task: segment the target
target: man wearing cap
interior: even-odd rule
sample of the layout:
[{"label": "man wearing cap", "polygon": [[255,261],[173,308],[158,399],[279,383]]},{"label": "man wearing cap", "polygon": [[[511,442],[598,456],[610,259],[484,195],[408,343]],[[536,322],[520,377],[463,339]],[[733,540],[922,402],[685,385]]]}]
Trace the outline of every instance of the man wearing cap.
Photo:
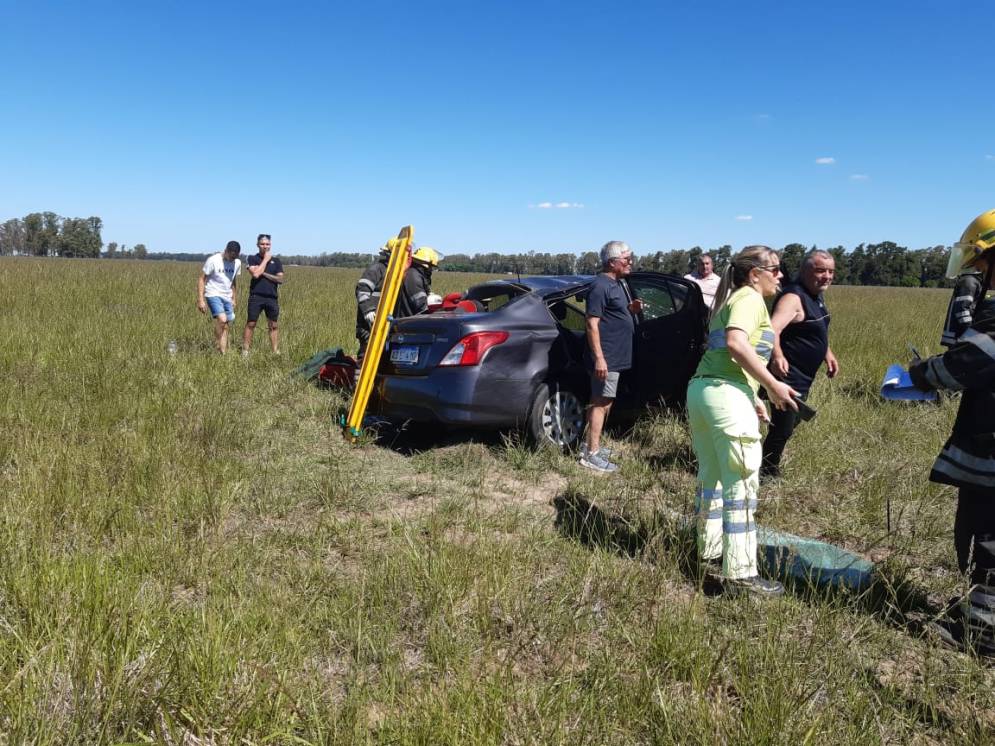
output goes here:
[{"label": "man wearing cap", "polygon": [[240,253],[240,244],[236,241],[229,241],[224,251],[213,254],[206,261],[199,276],[197,308],[202,313],[210,312],[215,321],[215,338],[219,352],[223,355],[227,350],[229,329],[234,320],[234,312],[236,301],[236,281],[241,268],[241,263],[238,257]]},{"label": "man wearing cap", "polygon": [[269,234],[259,234],[257,240],[258,254],[247,259],[247,270],[251,276],[249,295],[247,306],[247,321],[243,332],[242,347],[242,355],[247,357],[252,341],[255,327],[261,313],[265,312],[267,321],[272,352],[276,355],[280,354],[278,324],[279,313],[278,294],[279,287],[284,281],[284,273],[281,261],[271,254],[271,238]]},{"label": "man wearing cap", "polygon": [[599,250],[603,270],[595,279],[588,292],[586,310],[587,347],[585,351],[585,362],[590,373],[591,385],[591,398],[587,413],[587,426],[586,441],[581,447],[580,464],[595,471],[609,474],[619,468],[609,460],[609,451],[600,447],[600,435],[616,395],[620,374],[631,367],[634,330],[633,314],[642,310],[641,300],[630,301],[622,280],[631,273],[633,257],[629,245],[620,241],[610,241]]}]

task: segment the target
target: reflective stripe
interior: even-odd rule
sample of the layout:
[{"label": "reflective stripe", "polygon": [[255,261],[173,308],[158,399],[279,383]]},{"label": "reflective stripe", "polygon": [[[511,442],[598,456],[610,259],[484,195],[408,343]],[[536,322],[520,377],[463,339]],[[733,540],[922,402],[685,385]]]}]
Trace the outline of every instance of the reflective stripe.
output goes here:
[{"label": "reflective stripe", "polygon": [[992,634],[992,627],[995,626],[995,613],[990,609],[969,604],[964,610],[965,616],[970,627],[975,633],[984,634],[990,639]]},{"label": "reflective stripe", "polygon": [[955,343],[957,339],[956,335],[951,332],[943,332],[941,339],[941,343],[951,345]]},{"label": "reflective stripe", "polygon": [[723,532],[729,534],[739,534],[755,532],[757,527],[755,522],[751,521],[743,522],[735,522],[723,520]]},{"label": "reflective stripe", "polygon": [[720,519],[722,516],[721,488],[709,489],[705,489],[699,486],[696,493],[695,502],[695,511],[698,516],[704,515],[707,520]]},{"label": "reflective stripe", "polygon": [[427,298],[427,293],[423,292],[418,292],[411,296],[412,303],[419,300]]},{"label": "reflective stripe", "polygon": [[935,461],[932,467],[933,471],[953,479],[956,483],[988,488],[995,488],[995,475],[989,476],[982,476],[961,468],[957,464],[952,462],[942,452]]},{"label": "reflective stripe", "polygon": [[995,593],[987,593],[984,589],[995,591],[989,586],[975,586],[971,591],[968,597],[971,604],[984,608],[990,609],[995,609]]},{"label": "reflective stripe", "polygon": [[975,456],[952,444],[948,444],[942,451],[947,457],[956,463],[974,471],[995,475],[995,458]]},{"label": "reflective stripe", "polygon": [[731,511],[740,510],[755,510],[758,505],[758,499],[754,497],[755,498],[730,500],[724,503],[724,508]]},{"label": "reflective stripe", "polygon": [[952,302],[955,303],[963,301],[968,301],[972,302],[975,300],[974,296],[968,295],[961,295],[963,296],[958,296],[954,298]]},{"label": "reflective stripe", "polygon": [[995,360],[995,341],[987,334],[979,332],[973,329],[968,329],[960,338],[960,342],[968,342],[979,348],[983,352],[990,358]]},{"label": "reflective stripe", "polygon": [[972,314],[968,311],[962,311],[954,315],[960,320],[965,321],[970,321],[972,318]]},{"label": "reflective stripe", "polygon": [[365,278],[361,278],[357,283],[357,288],[360,286],[364,286],[369,287],[371,291],[375,289],[375,284],[370,280]]},{"label": "reflective stripe", "polygon": [[357,293],[357,302],[363,302],[370,299],[372,293],[366,292]]}]

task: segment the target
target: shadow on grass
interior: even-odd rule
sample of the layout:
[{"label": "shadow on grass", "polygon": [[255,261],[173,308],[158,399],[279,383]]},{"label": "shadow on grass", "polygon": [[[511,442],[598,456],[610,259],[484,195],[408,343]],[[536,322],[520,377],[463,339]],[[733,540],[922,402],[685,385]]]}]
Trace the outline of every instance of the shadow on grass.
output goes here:
[{"label": "shadow on grass", "polygon": [[691,522],[657,511],[648,518],[641,517],[631,518],[606,512],[585,496],[575,492],[568,491],[555,497],[553,503],[556,511],[555,526],[563,536],[577,541],[589,548],[608,551],[635,559],[645,559],[650,548],[658,548],[676,558],[681,573],[708,596],[721,593],[721,587],[716,577],[702,572],[698,562],[694,528]]},{"label": "shadow on grass", "polygon": [[503,441],[501,431],[487,430],[449,429],[444,427],[415,423],[396,424],[385,422],[365,426],[373,435],[373,444],[386,448],[404,456],[413,456],[432,449],[468,443],[479,443],[489,447],[501,445]]},{"label": "shadow on grass", "polygon": [[[860,574],[852,572],[835,573],[831,576],[815,572],[801,560],[798,552],[772,541],[761,542],[760,557],[761,574],[781,581],[790,593],[814,603],[842,603],[893,626],[914,632],[924,631],[926,624],[942,610],[929,599],[924,589],[908,578],[904,571],[886,566],[878,566]],[[605,550],[635,559],[647,559],[652,551],[660,550],[674,559],[680,572],[709,596],[721,591],[718,579],[711,574],[703,572],[698,561],[694,521],[686,516],[658,510],[649,515],[628,516],[607,512],[586,496],[575,491],[568,491],[555,497],[553,503],[556,510],[555,526],[563,536],[579,542],[588,548]]]},{"label": "shadow on grass", "polygon": [[661,452],[650,455],[644,458],[652,469],[658,471],[678,471],[692,474],[696,473],[696,458],[690,444],[674,444]]}]

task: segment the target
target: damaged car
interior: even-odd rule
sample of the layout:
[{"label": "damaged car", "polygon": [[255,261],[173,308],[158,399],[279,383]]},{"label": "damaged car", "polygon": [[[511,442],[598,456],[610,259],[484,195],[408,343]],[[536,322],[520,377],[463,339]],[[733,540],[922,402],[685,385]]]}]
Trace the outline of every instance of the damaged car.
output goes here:
[{"label": "damaged car", "polygon": [[[541,276],[489,281],[468,289],[458,307],[397,320],[392,326],[377,378],[370,413],[396,423],[412,422],[439,426],[523,430],[532,441],[571,450],[580,443],[585,422],[585,407],[590,394],[589,376],[582,361],[586,343],[585,298],[594,276]],[[632,419],[652,405],[679,405],[705,346],[707,313],[698,285],[675,275],[635,271],[622,282],[629,296],[643,301],[643,310],[636,316],[632,368],[622,374],[611,420]]]}]

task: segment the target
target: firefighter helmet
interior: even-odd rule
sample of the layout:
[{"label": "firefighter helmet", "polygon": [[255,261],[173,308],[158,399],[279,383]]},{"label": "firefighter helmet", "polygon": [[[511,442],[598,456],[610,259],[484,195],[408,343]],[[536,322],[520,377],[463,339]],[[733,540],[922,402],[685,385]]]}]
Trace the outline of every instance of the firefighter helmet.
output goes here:
[{"label": "firefighter helmet", "polygon": [[995,210],[990,210],[975,218],[964,231],[959,241],[952,247],[947,269],[947,277],[954,278],[970,265],[983,254],[995,248]]},{"label": "firefighter helmet", "polygon": [[440,258],[439,253],[430,247],[423,246],[414,251],[412,255],[413,261],[419,262],[430,267],[434,268],[438,266]]}]

